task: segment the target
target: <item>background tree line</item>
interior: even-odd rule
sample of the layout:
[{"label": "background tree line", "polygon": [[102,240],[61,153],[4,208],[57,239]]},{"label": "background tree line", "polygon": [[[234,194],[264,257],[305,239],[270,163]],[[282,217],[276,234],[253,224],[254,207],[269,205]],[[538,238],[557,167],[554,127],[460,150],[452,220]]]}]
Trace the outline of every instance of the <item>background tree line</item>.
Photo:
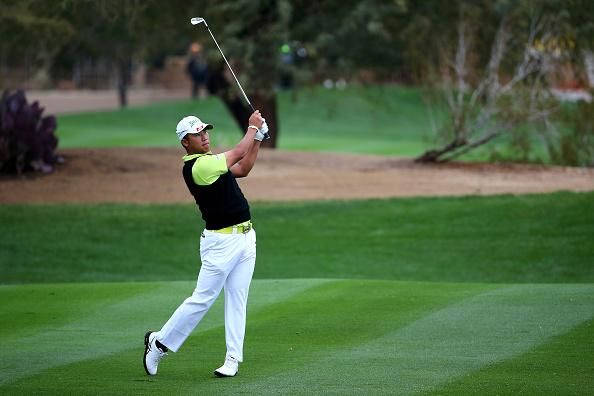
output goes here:
[{"label": "background tree line", "polygon": [[[327,78],[343,78],[353,81],[365,76],[378,83],[395,81],[425,86],[429,103],[446,111],[448,118],[435,132],[437,146],[418,157],[422,161],[446,161],[507,133],[520,149],[529,150],[532,136],[537,133],[546,141],[551,155],[561,162],[592,165],[592,104],[583,103],[569,113],[550,93],[556,71],[569,64],[581,86],[587,86],[587,58],[591,63],[594,32],[594,6],[588,0],[488,1],[338,0],[309,1],[301,0],[240,0],[168,1],[167,5],[155,0],[22,0],[18,2],[0,0],[0,42],[1,68],[16,68],[26,63],[46,70],[54,77],[68,72],[80,58],[108,60],[117,71],[117,85],[120,104],[125,107],[133,62],[154,63],[168,55],[184,54],[190,42],[198,39],[205,44],[210,71],[208,91],[220,97],[243,129],[249,110],[227,74],[220,55],[203,27],[189,25],[189,17],[198,15],[206,18],[231,62],[254,105],[262,110],[275,135],[268,145],[275,148],[280,126],[276,106],[276,89],[283,76],[290,75],[295,87],[305,86]],[[280,55],[284,44],[292,55],[301,50],[305,56],[294,56],[291,63]],[[572,133],[556,128],[560,119],[573,124]]]}]

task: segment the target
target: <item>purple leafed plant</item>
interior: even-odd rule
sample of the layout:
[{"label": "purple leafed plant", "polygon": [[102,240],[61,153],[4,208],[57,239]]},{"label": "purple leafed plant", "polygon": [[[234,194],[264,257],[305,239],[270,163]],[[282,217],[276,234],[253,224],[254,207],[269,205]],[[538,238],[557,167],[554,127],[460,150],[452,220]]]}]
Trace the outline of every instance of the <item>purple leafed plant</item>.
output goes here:
[{"label": "purple leafed plant", "polygon": [[58,144],[58,140],[54,133],[57,126],[56,118],[52,116],[42,117],[43,109],[36,100],[33,104],[28,104],[23,91],[19,90],[13,93],[4,90],[0,103],[0,173],[21,173],[28,171],[37,171],[45,173],[52,172],[56,163],[62,162],[62,158],[55,153]]}]

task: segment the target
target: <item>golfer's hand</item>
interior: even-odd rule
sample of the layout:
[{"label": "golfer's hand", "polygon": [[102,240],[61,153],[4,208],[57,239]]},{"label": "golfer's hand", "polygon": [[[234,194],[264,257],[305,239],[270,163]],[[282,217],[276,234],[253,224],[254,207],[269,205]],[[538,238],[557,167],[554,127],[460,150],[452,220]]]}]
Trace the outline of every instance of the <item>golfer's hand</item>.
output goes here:
[{"label": "golfer's hand", "polygon": [[265,136],[268,132],[269,130],[266,122],[264,121],[263,125],[262,126],[256,133],[254,137],[255,140],[260,141],[260,142],[264,140]]},{"label": "golfer's hand", "polygon": [[265,120],[261,115],[258,109],[250,116],[249,120],[249,124],[250,126],[254,126],[260,130],[262,126],[265,121]]}]

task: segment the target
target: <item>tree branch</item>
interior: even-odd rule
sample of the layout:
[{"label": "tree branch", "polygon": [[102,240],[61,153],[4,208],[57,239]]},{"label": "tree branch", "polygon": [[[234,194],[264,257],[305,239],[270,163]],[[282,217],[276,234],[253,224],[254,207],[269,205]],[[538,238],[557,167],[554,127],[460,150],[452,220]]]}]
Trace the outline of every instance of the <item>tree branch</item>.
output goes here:
[{"label": "tree branch", "polygon": [[[514,75],[511,80],[501,87],[500,94],[506,94],[519,82],[525,79],[529,75],[538,69],[538,66],[543,56],[540,52],[535,49],[536,36],[548,25],[548,19],[533,17],[531,23],[528,39],[524,46],[523,59],[516,69]],[[543,35],[542,41],[546,41],[546,37],[550,35],[548,32]]]},{"label": "tree branch", "polygon": [[498,131],[493,131],[485,135],[479,139],[469,143],[465,145],[447,157],[439,161],[441,162],[447,162],[466,153],[474,148],[484,144],[488,142],[501,134],[503,130],[496,130]]}]

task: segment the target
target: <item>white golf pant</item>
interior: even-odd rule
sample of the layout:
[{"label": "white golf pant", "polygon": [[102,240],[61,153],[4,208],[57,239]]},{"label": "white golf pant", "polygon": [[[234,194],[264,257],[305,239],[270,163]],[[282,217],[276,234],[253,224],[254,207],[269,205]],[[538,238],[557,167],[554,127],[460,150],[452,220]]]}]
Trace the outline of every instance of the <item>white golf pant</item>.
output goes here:
[{"label": "white golf pant", "polygon": [[225,234],[204,230],[200,240],[200,253],[202,264],[198,277],[196,287],[192,295],[181,304],[157,334],[157,339],[172,351],[176,352],[211,307],[223,287],[225,291],[225,332],[227,352],[227,357],[233,357],[239,361],[243,361],[243,345],[246,321],[246,308],[249,289],[254,269],[256,257],[256,235],[253,228],[247,233]]}]

